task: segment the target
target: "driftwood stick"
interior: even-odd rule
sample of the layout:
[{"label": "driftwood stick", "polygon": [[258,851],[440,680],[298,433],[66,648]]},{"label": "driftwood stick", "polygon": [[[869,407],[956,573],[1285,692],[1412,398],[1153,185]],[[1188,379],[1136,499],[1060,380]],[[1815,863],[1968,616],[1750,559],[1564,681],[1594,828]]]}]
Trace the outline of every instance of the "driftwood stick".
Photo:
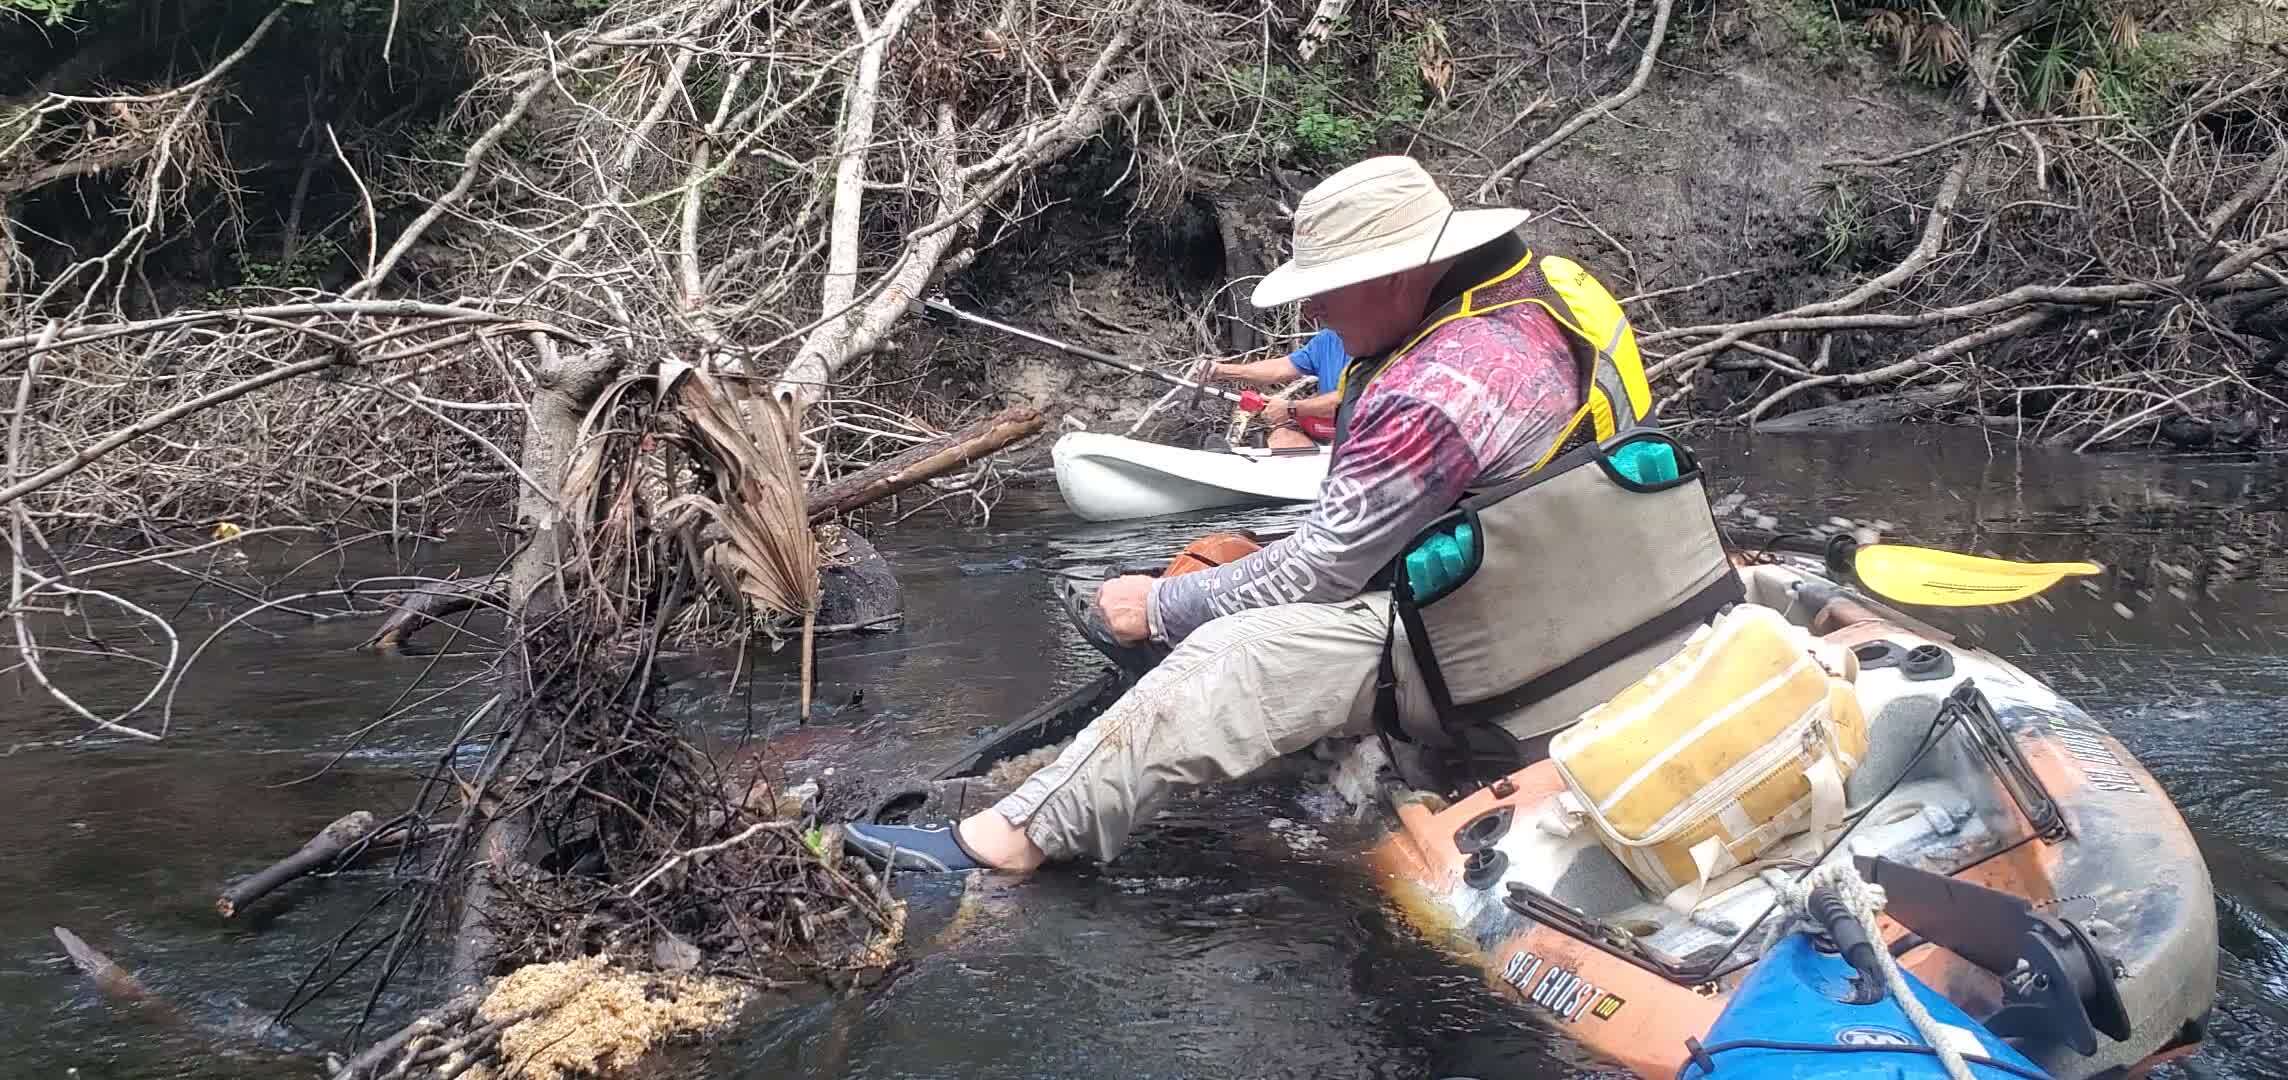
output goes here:
[{"label": "driftwood stick", "polygon": [[216,910],[225,919],[233,918],[239,910],[284,884],[328,865],[372,831],[376,820],[370,811],[358,810],[343,816],[327,826],[291,855],[227,888],[216,901]]},{"label": "driftwood stick", "polygon": [[915,446],[859,472],[846,476],[810,493],[807,500],[809,519],[814,522],[852,511],[910,487],[969,464],[1040,431],[1046,420],[1037,410],[1027,406],[1012,406],[938,439]]},{"label": "driftwood stick", "polygon": [[481,1001],[481,995],[475,991],[468,991],[454,998],[438,1008],[416,1019],[395,1033],[369,1047],[331,1074],[333,1080],[348,1080],[373,1075],[393,1055],[406,1046],[417,1036],[445,1031],[461,1023],[474,1014]]}]

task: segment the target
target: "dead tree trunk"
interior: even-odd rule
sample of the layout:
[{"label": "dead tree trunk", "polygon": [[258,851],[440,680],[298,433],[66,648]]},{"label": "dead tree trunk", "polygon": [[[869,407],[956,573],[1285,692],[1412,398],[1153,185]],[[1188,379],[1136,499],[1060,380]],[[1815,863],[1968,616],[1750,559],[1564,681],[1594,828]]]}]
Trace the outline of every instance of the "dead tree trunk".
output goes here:
[{"label": "dead tree trunk", "polygon": [[809,493],[806,506],[812,523],[857,509],[925,481],[971,463],[1038,432],[1045,422],[1038,410],[1025,406],[1013,406],[942,437],[913,447],[861,471],[842,478]]},{"label": "dead tree trunk", "polygon": [[502,813],[509,801],[492,788],[522,775],[549,736],[550,718],[537,705],[526,631],[562,609],[565,597],[561,576],[571,538],[562,503],[566,467],[587,411],[614,374],[616,362],[611,351],[597,346],[567,358],[541,338],[542,357],[529,407],[521,466],[535,484],[521,489],[515,519],[528,541],[509,569],[509,624],[502,664],[505,734],[493,746],[478,777],[467,813],[475,815],[475,840],[448,972],[450,992],[457,993],[481,985],[496,942],[484,915],[498,898],[495,875],[503,874],[525,856],[533,835],[529,811]]}]

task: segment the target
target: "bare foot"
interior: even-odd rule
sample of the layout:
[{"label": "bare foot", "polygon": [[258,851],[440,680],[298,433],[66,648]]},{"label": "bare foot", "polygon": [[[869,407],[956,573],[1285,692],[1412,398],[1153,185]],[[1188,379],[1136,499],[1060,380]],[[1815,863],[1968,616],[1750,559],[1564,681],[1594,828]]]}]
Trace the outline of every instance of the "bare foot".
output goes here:
[{"label": "bare foot", "polygon": [[987,809],[972,815],[958,823],[957,829],[961,843],[971,855],[995,869],[1016,872],[1028,872],[1037,868],[1047,859],[1045,853],[1026,836],[1024,832],[994,810]]}]

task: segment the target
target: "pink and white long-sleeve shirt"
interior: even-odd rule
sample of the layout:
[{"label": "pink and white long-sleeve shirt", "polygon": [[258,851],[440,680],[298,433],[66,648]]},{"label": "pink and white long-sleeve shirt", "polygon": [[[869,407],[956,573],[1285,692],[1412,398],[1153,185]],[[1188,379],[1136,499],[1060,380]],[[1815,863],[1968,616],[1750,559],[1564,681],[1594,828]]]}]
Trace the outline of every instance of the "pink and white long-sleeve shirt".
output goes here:
[{"label": "pink and white long-sleeve shirt", "polygon": [[[1532,467],[1575,414],[1582,397],[1580,378],[1563,331],[1542,307],[1528,303],[1449,322],[1390,364],[1363,390],[1315,506],[1296,532],[1239,561],[1155,582],[1148,609],[1152,638],[1173,645],[1213,618],[1247,609],[1290,603],[1333,602],[1353,597],[1425,527],[1450,510],[1473,484],[1519,476]],[[1526,257],[1526,247],[1514,238],[1467,256],[1448,272],[1430,306],[1434,312],[1467,287],[1493,277]]]}]

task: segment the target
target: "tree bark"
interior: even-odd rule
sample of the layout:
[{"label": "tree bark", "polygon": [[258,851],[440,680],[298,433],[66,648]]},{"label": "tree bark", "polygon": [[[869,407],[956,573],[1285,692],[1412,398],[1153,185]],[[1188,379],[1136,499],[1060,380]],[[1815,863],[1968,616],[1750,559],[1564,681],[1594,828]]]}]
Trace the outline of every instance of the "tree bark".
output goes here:
[{"label": "tree bark", "polygon": [[1039,432],[1046,420],[1037,410],[1027,406],[1012,406],[943,437],[913,447],[857,473],[851,474],[810,493],[807,499],[809,519],[814,522],[852,511],[992,454],[1010,444]]},{"label": "tree bark", "polygon": [[[1253,278],[1263,273],[1263,252],[1247,242],[1243,233],[1242,210],[1235,202],[1218,200],[1212,203],[1223,256],[1223,276],[1226,281]],[[1228,353],[1238,355],[1250,354],[1264,345],[1263,337],[1247,318],[1251,313],[1244,294],[1237,288],[1223,290],[1218,300],[1219,314],[1222,318],[1220,341]]]},{"label": "tree bark", "polygon": [[[919,0],[891,0],[877,25],[869,25],[858,0],[849,5],[863,45],[847,92],[828,228],[827,267],[821,287],[821,317],[828,320],[807,337],[773,391],[780,404],[798,403],[789,413],[797,419],[821,397],[835,370],[853,353],[872,348],[871,344],[855,345],[865,308],[857,302],[865,171],[871,152],[883,56],[909,16],[919,5]],[[921,268],[924,278],[937,265],[934,256]],[[895,296],[892,300],[902,309],[907,296]]]},{"label": "tree bark", "polygon": [[[556,579],[562,565],[566,520],[560,506],[565,472],[588,408],[611,380],[617,361],[609,349],[597,346],[567,359],[544,337],[520,464],[536,485],[520,490],[516,519],[530,540],[508,570],[510,619],[503,658],[504,712],[513,734],[496,746],[485,765],[490,776],[512,780],[528,771],[538,746],[545,746],[552,734],[548,718],[533,708],[531,674],[523,638],[526,627],[546,620],[565,600]],[[483,913],[497,898],[493,875],[504,874],[525,855],[534,831],[528,813],[496,816],[480,796],[477,832],[447,975],[450,992],[457,993],[481,985],[496,942]]]},{"label": "tree bark", "polygon": [[370,811],[360,810],[343,816],[324,828],[293,854],[226,889],[216,902],[216,911],[225,919],[234,918],[238,911],[286,883],[332,863],[351,847],[370,833],[375,825],[374,815]]}]

